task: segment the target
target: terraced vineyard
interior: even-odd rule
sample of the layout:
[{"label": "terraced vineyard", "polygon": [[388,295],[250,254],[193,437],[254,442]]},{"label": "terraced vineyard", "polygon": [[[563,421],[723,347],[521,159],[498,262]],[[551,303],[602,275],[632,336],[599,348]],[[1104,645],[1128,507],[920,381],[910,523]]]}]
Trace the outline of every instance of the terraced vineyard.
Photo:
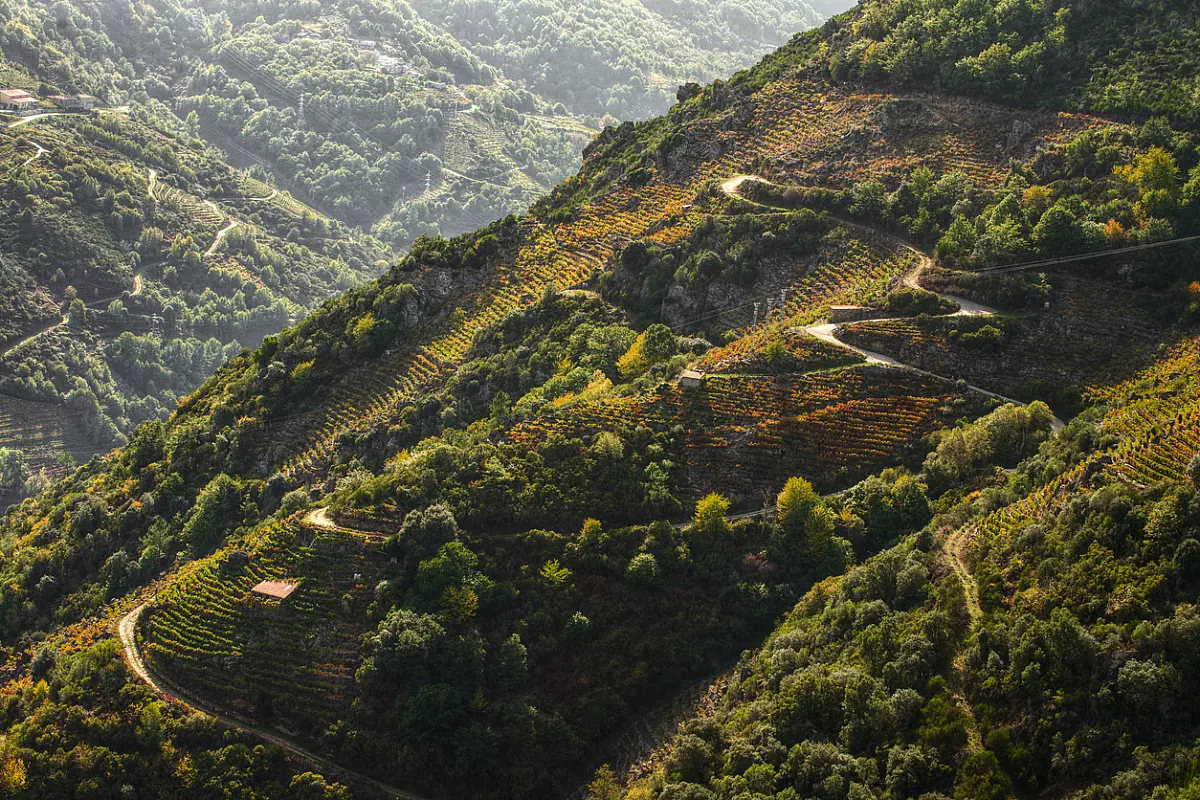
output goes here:
[{"label": "terraced vineyard", "polygon": [[[756,373],[803,372],[840,367],[862,362],[863,358],[847,350],[809,336],[801,329],[797,327],[783,330],[776,335],[756,336],[753,341],[747,341],[748,337],[739,339],[727,346],[710,351],[700,358],[697,364],[704,370],[719,373]],[[773,350],[769,354],[763,351],[777,342],[781,349]]]},{"label": "terraced vineyard", "polygon": [[907,456],[913,444],[929,431],[952,423],[967,411],[958,401],[963,397],[948,383],[911,372],[879,367],[853,367],[841,370],[780,378],[750,375],[709,375],[701,389],[689,390],[671,383],[648,395],[577,404],[560,413],[550,411],[515,427],[510,440],[534,447],[552,434],[588,439],[603,430],[629,430],[641,424],[666,429],[683,426],[683,460],[691,493],[698,496],[717,490],[752,498],[759,489],[781,485],[789,475],[799,474],[827,488]]},{"label": "terraced vineyard", "polygon": [[[307,728],[329,722],[348,693],[359,656],[359,620],[371,600],[378,574],[388,559],[364,538],[343,531],[332,532],[292,522],[261,529],[243,549],[228,549],[202,562],[157,597],[147,616],[144,652],[152,666],[170,679],[238,711],[280,717]],[[299,588],[286,600],[278,601],[252,596],[249,589],[264,579],[299,580]]]},{"label": "terraced vineyard", "polygon": [[482,166],[503,166],[511,168],[516,165],[504,152],[506,138],[490,124],[472,114],[462,113],[453,116],[448,128],[445,149],[444,160],[447,166],[455,170],[472,174]]},{"label": "terraced vineyard", "polygon": [[357,375],[334,396],[316,435],[307,437],[312,444],[288,461],[282,472],[289,477],[308,479],[318,476],[336,449],[338,439],[346,432],[365,429],[394,415],[401,406],[414,400],[420,390],[445,377],[466,356],[476,333],[504,318],[507,314],[533,304],[546,292],[574,288],[596,274],[613,254],[615,242],[642,232],[660,214],[680,209],[685,195],[680,187],[652,186],[639,195],[637,203],[624,193],[583,216],[578,222],[561,224],[553,228],[533,221],[523,231],[524,243],[512,265],[501,265],[489,279],[487,288],[470,298],[450,318],[447,331],[413,353],[400,353],[380,359],[366,376]]},{"label": "terraced vineyard", "polygon": [[1104,418],[1103,427],[1122,438],[1112,454],[1112,470],[1129,481],[1144,487],[1164,480],[1181,481],[1192,458],[1200,453],[1200,339],[1190,339],[1178,344],[1169,355],[1127,382],[1116,387],[1095,390],[1095,396],[1112,404],[1113,410]]},{"label": "terraced vineyard", "polygon": [[983,518],[975,528],[974,538],[984,545],[998,538],[1015,535],[1025,524],[1038,521],[1057,509],[1059,502],[1082,486],[1087,476],[1103,470],[1142,488],[1164,481],[1183,482],[1189,462],[1200,452],[1200,350],[1200,338],[1180,342],[1167,357],[1123,384],[1093,389],[1093,398],[1111,405],[1101,424],[1102,429],[1118,437],[1116,444],[1062,474],[1033,492]]},{"label": "terraced vineyard", "polygon": [[[984,103],[879,93],[847,92],[816,83],[777,82],[757,92],[754,115],[742,125],[724,124],[720,117],[695,130],[695,144],[683,159],[698,166],[698,174],[704,179],[724,180],[731,174],[732,158],[709,159],[700,154],[713,148],[736,152],[739,166],[747,166],[756,161],[774,165],[765,174],[786,183],[848,188],[864,180],[897,180],[921,164],[961,172],[984,186],[996,188],[1008,174],[1010,157],[1026,155],[1038,147],[1060,143],[1087,129],[1110,124],[1100,119],[1080,114],[1021,114]],[[1029,128],[1015,143],[1006,136],[1018,118]]]},{"label": "terraced vineyard", "polygon": [[727,365],[757,361],[770,341],[788,338],[804,349],[798,354],[802,363],[814,363],[818,366],[830,366],[840,363],[851,363],[856,360],[844,350],[838,353],[810,337],[797,341],[793,331],[826,316],[832,304],[865,304],[882,299],[889,288],[911,269],[913,260],[911,255],[882,244],[868,243],[856,237],[843,239],[820,256],[817,266],[811,269],[798,281],[787,287],[787,297],[782,307],[768,303],[764,307],[764,320],[760,325],[733,328],[734,339],[727,345],[710,350],[699,359],[698,366],[703,369],[722,370]]}]

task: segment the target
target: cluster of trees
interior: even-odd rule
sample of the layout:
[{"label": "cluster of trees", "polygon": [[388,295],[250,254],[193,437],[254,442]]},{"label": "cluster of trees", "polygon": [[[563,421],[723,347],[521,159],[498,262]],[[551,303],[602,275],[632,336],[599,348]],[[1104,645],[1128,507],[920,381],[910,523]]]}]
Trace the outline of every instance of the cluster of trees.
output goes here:
[{"label": "cluster of trees", "polygon": [[[983,542],[976,569],[988,622],[965,653],[973,699],[996,709],[988,720],[984,740],[1019,792],[1061,783],[1105,782],[1116,766],[1134,766],[1137,748],[1149,747],[1168,755],[1190,744],[1196,709],[1173,700],[1194,690],[1197,676],[1192,639],[1198,626],[1186,603],[1200,579],[1200,500],[1193,486],[1163,485],[1142,493],[1123,483],[1101,479],[1090,489],[1055,507],[1052,513],[1009,532],[1007,537]],[[1043,598],[1036,609],[1016,597],[1035,570]],[[1162,782],[1172,779],[1169,772],[1148,778]],[[1060,699],[1052,705],[1042,703],[1050,695]]]},{"label": "cluster of trees", "polygon": [[1173,129],[1164,118],[1153,118],[1132,134],[1113,128],[1085,132],[1013,171],[1002,189],[994,192],[981,191],[964,174],[953,172],[940,176],[928,167],[918,167],[892,190],[879,181],[860,182],[847,196],[829,195],[829,203],[846,206],[851,213],[879,224],[892,226],[909,236],[933,246],[941,263],[967,268],[990,267],[1108,248],[1161,241],[1193,233],[1200,225],[1200,152],[1192,134]]},{"label": "cluster of trees", "polygon": [[[965,766],[968,721],[942,674],[953,656],[953,644],[966,627],[953,576],[938,580],[937,558],[909,540],[850,571],[842,582],[821,584],[797,608],[753,659],[745,661],[724,697],[725,708],[715,717],[687,722],[658,773],[627,793],[603,770],[590,787],[594,800],[646,796],[668,800],[711,800],[736,797],[825,798],[991,797],[1004,795],[967,794],[955,785],[977,772],[991,780],[990,765],[980,759]],[[753,714],[737,714],[737,710],[754,707]]]},{"label": "cluster of trees", "polygon": [[[1187,86],[1200,65],[1187,43],[1195,34],[1200,21],[1195,8],[1162,4],[1152,19],[1140,14],[1137,0],[1074,0],[1067,2],[1029,0],[1008,4],[982,6],[968,0],[938,0],[917,6],[898,0],[865,3],[848,16],[837,19],[819,33],[799,40],[781,54],[778,66],[798,60],[836,80],[865,80],[895,87],[936,87],[969,96],[983,96],[1001,101],[1060,107],[1080,100],[1095,110],[1127,116],[1164,114],[1191,126],[1200,120],[1200,114]],[[1130,19],[1130,25],[1112,26],[1111,19]]]},{"label": "cluster of trees", "polygon": [[10,448],[0,448],[0,494],[10,494],[23,488],[30,475],[30,471],[23,453],[18,450]]},{"label": "cluster of trees", "polygon": [[1051,435],[1054,416],[1044,402],[1036,401],[1028,406],[1003,406],[980,420],[934,434],[931,438],[935,447],[925,460],[923,474],[932,491],[938,495],[952,486],[966,484],[973,478],[998,466],[1013,467],[1036,452]]},{"label": "cluster of trees", "polygon": [[761,281],[780,282],[792,278],[796,259],[815,253],[826,228],[824,221],[810,210],[784,218],[746,214],[727,219],[709,215],[687,238],[672,246],[661,246],[645,239],[633,241],[620,251],[614,270],[601,276],[598,287],[606,300],[626,309],[643,325],[663,318],[677,323],[701,318],[701,328],[717,336],[728,326],[729,321],[712,315],[712,299],[720,298],[723,305],[732,306],[762,288]]},{"label": "cluster of trees", "polygon": [[377,587],[371,613],[378,622],[356,680],[361,713],[342,727],[337,738],[345,757],[379,768],[378,759],[416,785],[486,797],[532,796],[569,790],[573,769],[611,731],[672,687],[719,667],[814,580],[842,570],[853,557],[851,544],[837,534],[842,521],[805,480],[791,479],[780,493],[776,520],[728,523],[729,500],[713,494],[697,503],[692,523],[680,529],[663,522],[634,527],[609,526],[589,517],[569,536],[540,528],[505,534],[495,520],[460,529],[451,505],[437,504],[413,510],[384,548],[398,559],[399,571]]},{"label": "cluster of trees", "polygon": [[[41,649],[31,663],[31,681],[21,691],[6,693],[0,701],[0,721],[7,733],[0,747],[0,793],[14,800],[75,798],[82,792],[99,797],[182,796],[252,800],[284,796],[308,800],[353,800],[351,790],[319,774],[301,770],[280,747],[265,746],[252,734],[237,732],[202,714],[186,714],[158,697],[131,675],[113,638],[69,655],[59,656],[51,646]],[[92,719],[96,724],[74,725],[66,721]],[[48,736],[59,743],[54,749],[43,747]]]},{"label": "cluster of trees", "polygon": [[1126,245],[1161,241],[1194,232],[1200,222],[1200,153],[1191,135],[1175,131],[1160,118],[1146,123],[1134,137],[1125,137],[1110,128],[1101,133],[1087,132],[1077,137],[1053,155],[1032,163],[1029,169],[1016,172],[973,220],[970,214],[957,214],[937,246],[938,256],[947,263],[971,266],[987,266]]}]

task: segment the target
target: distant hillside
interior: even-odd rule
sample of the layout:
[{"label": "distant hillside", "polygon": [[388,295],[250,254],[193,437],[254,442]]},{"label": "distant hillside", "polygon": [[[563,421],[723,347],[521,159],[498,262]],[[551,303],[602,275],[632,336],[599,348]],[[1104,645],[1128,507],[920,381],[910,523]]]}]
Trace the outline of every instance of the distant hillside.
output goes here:
[{"label": "distant hillside", "polygon": [[595,0],[531,4],[505,1],[482,4],[456,0],[418,0],[412,4],[427,19],[437,21],[484,62],[524,81],[529,89],[578,113],[607,114],[625,121],[663,112],[673,102],[676,86],[689,80],[706,82],[741,69],[799,32],[817,26],[825,17],[853,6],[851,0],[827,3],[826,11],[818,13],[808,2],[713,2],[709,0],[662,2],[639,0]]},{"label": "distant hillside", "polygon": [[764,2],[653,4],[630,3],[548,4],[405,2],[263,3],[256,0],[180,4],[174,0],[156,0],[142,5],[10,4],[0,51],[41,80],[94,94],[113,105],[156,98],[240,166],[338,220],[368,229],[393,246],[406,246],[423,233],[461,233],[521,209],[577,168],[579,152],[605,120],[644,118],[667,109],[680,82],[710,79],[748,65],[797,32],[824,20],[805,3]]},{"label": "distant hillside", "polygon": [[[1192,617],[1200,523],[1199,294],[1194,265],[1200,225],[1200,155],[1178,89],[1195,78],[1185,54],[1169,54],[1170,71],[1150,69],[1161,43],[1191,28],[1187,13],[1138,19],[1139,36],[1113,38],[1092,14],[1121,12],[1123,3],[996,6],[868,2],[726,81],[686,85],[665,117],[608,128],[584,151],[582,169],[529,209],[457,238],[424,237],[382,275],[228,361],[166,420],[141,425],[123,450],[92,462],[6,514],[0,551],[0,638],[5,648],[0,774],[17,797],[74,796],[84,783],[106,793],[270,795],[284,785],[314,797],[376,796],[710,800],[718,798],[1184,798],[1195,794]],[[1159,89],[1140,106],[1116,102],[1101,69]],[[1005,50],[1014,73],[979,72]]]},{"label": "distant hillside", "polygon": [[7,172],[0,199],[5,205],[0,274],[4,287],[0,331],[0,409],[6,412],[0,444],[17,449],[34,472],[68,458],[84,461],[117,445],[140,423],[162,417],[224,361],[316,307],[324,299],[375,276],[385,268],[388,251],[379,243],[352,234],[290,196],[231,168],[182,129],[159,127],[170,119],[150,113],[107,110],[90,114],[48,113],[0,129],[0,153]]}]

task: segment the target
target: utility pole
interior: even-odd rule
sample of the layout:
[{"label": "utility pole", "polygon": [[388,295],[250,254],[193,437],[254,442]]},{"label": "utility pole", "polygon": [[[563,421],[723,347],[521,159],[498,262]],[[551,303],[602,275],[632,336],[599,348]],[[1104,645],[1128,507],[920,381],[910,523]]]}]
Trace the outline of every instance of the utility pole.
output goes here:
[{"label": "utility pole", "polygon": [[757,325],[759,317],[761,302],[754,302],[754,319],[752,325],[752,327]]},{"label": "utility pole", "polygon": [[300,96],[298,115],[298,125],[301,130],[306,129],[305,108],[305,95],[303,91]]},{"label": "utility pole", "polygon": [[431,171],[427,171],[425,179],[425,193],[428,194],[431,189]]}]

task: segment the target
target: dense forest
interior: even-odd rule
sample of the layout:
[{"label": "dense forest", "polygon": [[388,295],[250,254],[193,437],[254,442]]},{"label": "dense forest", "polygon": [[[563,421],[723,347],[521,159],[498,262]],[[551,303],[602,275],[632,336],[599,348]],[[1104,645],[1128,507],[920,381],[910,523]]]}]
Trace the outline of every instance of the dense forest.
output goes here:
[{"label": "dense forest", "polygon": [[[665,117],[607,128],[584,150],[581,169],[528,209],[452,239],[424,235],[379,275],[230,357],[167,417],[137,425],[124,448],[70,472],[9,509],[0,528],[0,781],[11,796],[379,797],[587,798],[594,800],[1185,798],[1196,794],[1191,630],[1200,533],[1200,290],[1194,269],[1200,163],[1186,88],[1196,77],[1184,43],[1200,22],[1178,7],[1118,31],[1100,23],[1136,12],[1130,0],[1004,3],[874,1],[836,18],[726,81],[685,84]],[[277,248],[307,241],[300,230],[211,240],[265,284]],[[142,198],[136,170],[111,194],[109,227]],[[478,8],[478,40],[515,58]],[[0,480],[20,480],[20,460],[0,448]],[[187,250],[144,285],[187,274]],[[125,339],[118,352],[141,358],[143,343]]]}]

